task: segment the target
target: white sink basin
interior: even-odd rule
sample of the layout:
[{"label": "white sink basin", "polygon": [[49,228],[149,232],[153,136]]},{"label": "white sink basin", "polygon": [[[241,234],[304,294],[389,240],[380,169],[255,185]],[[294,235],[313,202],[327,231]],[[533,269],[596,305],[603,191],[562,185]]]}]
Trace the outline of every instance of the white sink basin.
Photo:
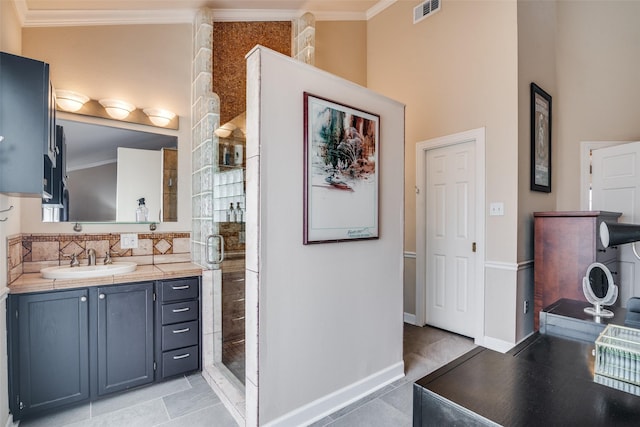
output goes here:
[{"label": "white sink basin", "polygon": [[85,265],[73,267],[69,266],[70,265],[44,268],[40,272],[43,278],[52,279],[76,279],[102,277],[132,272],[136,270],[137,266],[136,262],[114,262],[111,264],[104,265],[102,264],[89,266]]}]

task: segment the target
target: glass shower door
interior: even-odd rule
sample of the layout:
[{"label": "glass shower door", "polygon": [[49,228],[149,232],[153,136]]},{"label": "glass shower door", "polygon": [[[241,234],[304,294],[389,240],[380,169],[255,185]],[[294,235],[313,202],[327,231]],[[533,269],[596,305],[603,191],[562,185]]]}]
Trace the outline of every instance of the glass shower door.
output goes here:
[{"label": "glass shower door", "polygon": [[221,300],[221,362],[243,385],[245,380],[245,187],[245,163],[244,156],[246,143],[242,132],[234,131],[224,138],[219,137],[217,147],[217,170],[214,176],[214,221],[223,246],[224,258],[221,263],[222,277]]}]

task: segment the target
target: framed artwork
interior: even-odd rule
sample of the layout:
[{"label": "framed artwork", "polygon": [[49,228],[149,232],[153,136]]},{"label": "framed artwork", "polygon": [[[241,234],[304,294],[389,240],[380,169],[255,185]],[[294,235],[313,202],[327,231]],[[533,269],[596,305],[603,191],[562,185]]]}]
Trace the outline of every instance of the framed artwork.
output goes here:
[{"label": "framed artwork", "polygon": [[531,94],[531,105],[530,109],[531,119],[531,190],[551,193],[551,137],[552,115],[552,97],[532,81],[530,88]]},{"label": "framed artwork", "polygon": [[380,117],[376,115],[304,92],[304,217],[303,244],[369,239],[379,238],[378,216],[379,206],[379,151]]}]

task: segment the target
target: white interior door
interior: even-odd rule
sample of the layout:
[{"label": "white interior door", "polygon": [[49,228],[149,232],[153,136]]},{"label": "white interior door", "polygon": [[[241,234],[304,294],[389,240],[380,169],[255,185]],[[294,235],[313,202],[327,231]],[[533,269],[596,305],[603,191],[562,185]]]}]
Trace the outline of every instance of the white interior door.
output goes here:
[{"label": "white interior door", "polygon": [[[623,213],[618,222],[640,224],[640,141],[598,149],[592,150],[592,209],[597,210],[603,210]],[[619,287],[621,304],[624,308],[629,298],[633,296],[640,296],[640,286],[635,277],[640,268],[640,262],[633,254],[631,245],[620,245],[620,263],[619,274],[613,279]]]},{"label": "white interior door", "polygon": [[426,191],[426,323],[431,325],[467,336],[474,337],[476,329],[474,314],[474,295],[476,275],[476,233],[475,220],[476,216],[475,151],[475,142],[466,142],[425,151],[426,179],[424,187]]}]

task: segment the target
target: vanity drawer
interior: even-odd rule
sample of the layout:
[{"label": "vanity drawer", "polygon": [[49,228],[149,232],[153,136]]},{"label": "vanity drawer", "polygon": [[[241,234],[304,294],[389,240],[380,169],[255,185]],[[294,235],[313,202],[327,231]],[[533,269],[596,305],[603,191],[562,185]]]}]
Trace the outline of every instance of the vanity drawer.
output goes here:
[{"label": "vanity drawer", "polygon": [[167,377],[192,371],[197,370],[199,366],[199,349],[197,345],[189,347],[162,353],[162,376]]},{"label": "vanity drawer", "polygon": [[176,323],[185,322],[198,319],[198,300],[186,301],[162,305],[161,312],[161,317],[162,325],[166,325]]},{"label": "vanity drawer", "polygon": [[198,321],[190,321],[192,322],[187,322],[170,325],[162,327],[162,350],[164,351],[198,344],[198,337],[199,333],[198,328]]},{"label": "vanity drawer", "polygon": [[185,279],[166,281],[162,282],[162,297],[161,302],[165,303],[166,302],[190,299],[194,299],[198,297],[198,278],[188,278],[190,279]]}]

